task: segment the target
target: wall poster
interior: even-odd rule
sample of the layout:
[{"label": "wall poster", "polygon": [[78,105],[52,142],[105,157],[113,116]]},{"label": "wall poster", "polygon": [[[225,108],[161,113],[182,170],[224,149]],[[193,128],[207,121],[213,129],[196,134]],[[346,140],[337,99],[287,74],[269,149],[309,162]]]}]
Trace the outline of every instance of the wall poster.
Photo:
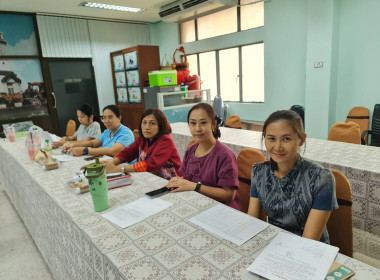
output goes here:
[{"label": "wall poster", "polygon": [[115,72],[115,75],[116,87],[125,87],[126,85],[126,81],[125,72]]},{"label": "wall poster", "polygon": [[[48,115],[47,97],[40,64],[39,55],[34,27],[34,21],[32,15],[25,15],[0,13],[0,121]],[[31,56],[31,58],[17,58],[17,56]]]},{"label": "wall poster", "polygon": [[129,98],[129,102],[132,103],[141,103],[141,92],[140,87],[130,87],[129,89],[128,87]]},{"label": "wall poster", "polygon": [[113,55],[114,71],[123,71],[124,69],[124,63],[122,54],[114,56]]},{"label": "wall poster", "polygon": [[117,92],[118,100],[119,103],[128,103],[128,98],[127,89],[125,88],[117,88]]}]

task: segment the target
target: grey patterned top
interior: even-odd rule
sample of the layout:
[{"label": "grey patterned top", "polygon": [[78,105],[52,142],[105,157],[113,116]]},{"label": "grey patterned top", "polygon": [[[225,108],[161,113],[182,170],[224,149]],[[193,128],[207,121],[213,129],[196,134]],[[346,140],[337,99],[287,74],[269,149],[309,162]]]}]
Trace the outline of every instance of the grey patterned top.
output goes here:
[{"label": "grey patterned top", "polygon": [[[331,171],[311,161],[299,157],[299,158],[292,170],[280,181],[278,177],[274,174],[274,169],[270,164],[262,163],[255,164],[252,170],[251,197],[259,198],[260,204],[267,214],[269,223],[301,236],[303,232],[309,213],[311,209],[324,210],[334,210],[338,208],[335,190],[335,181]],[[321,237],[320,241],[324,242],[329,244],[329,236],[326,228]]]},{"label": "grey patterned top", "polygon": [[87,127],[80,125],[78,129],[75,133],[75,137],[76,137],[78,141],[83,140],[87,137],[93,138],[95,139],[99,137],[101,133],[100,124],[97,122],[95,121]]}]

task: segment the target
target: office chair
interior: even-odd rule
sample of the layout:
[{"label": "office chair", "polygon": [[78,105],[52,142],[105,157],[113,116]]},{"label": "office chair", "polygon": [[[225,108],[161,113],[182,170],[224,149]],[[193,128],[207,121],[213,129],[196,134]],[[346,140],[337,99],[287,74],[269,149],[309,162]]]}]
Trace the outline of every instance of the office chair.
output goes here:
[{"label": "office chair", "polygon": [[139,138],[140,134],[139,136],[139,130],[137,129],[135,129],[134,128],[133,133],[135,140],[138,138]]},{"label": "office chair", "polygon": [[343,142],[356,144],[360,144],[360,130],[359,125],[353,122],[343,123],[344,122],[339,122],[335,124],[334,124],[331,129],[328,136],[328,140],[333,141]]},{"label": "office chair", "polygon": [[371,136],[371,142],[368,144],[371,146],[375,146],[380,147],[380,104],[375,104],[373,113],[372,118],[372,125],[371,130],[366,130],[362,132],[361,139],[361,144],[365,145],[365,138],[369,133]]},{"label": "office chair", "polygon": [[226,120],[225,127],[240,129],[242,128],[242,125],[240,117],[238,115],[232,114]]},{"label": "office chair", "polygon": [[[354,122],[358,124],[360,129],[360,133],[361,133],[369,129],[369,112],[368,108],[362,107],[353,107],[349,112],[346,119],[346,123],[351,122],[349,121]],[[366,135],[364,139],[366,144],[368,136]]]},{"label": "office chair", "polygon": [[76,122],[73,120],[69,120],[67,124],[66,131],[66,136],[73,136],[75,134],[76,128]]},{"label": "office chair", "polygon": [[198,142],[196,139],[194,139],[192,140],[188,143],[186,150],[187,149],[194,144]]},{"label": "office chair", "polygon": [[[251,148],[243,148],[240,152],[237,158],[239,185],[238,193],[239,201],[240,211],[247,213],[249,204],[251,183],[251,175],[252,167],[254,163],[261,162],[266,160],[265,156],[259,151],[255,149]],[[260,215],[260,219],[267,222],[267,218],[263,209]]]},{"label": "office chair", "polygon": [[337,170],[331,170],[335,178],[336,186],[336,196],[338,201],[339,209],[332,211],[329,219],[327,224],[327,228],[330,238],[330,245],[336,246],[340,248],[340,253],[341,253],[347,256],[352,257],[353,253],[353,231],[352,208],[352,193],[350,183],[347,179],[344,174]]},{"label": "office chair", "polygon": [[291,110],[299,114],[302,120],[304,128],[305,130],[305,123],[304,118],[305,120],[304,113],[304,107],[300,105],[292,105],[290,109]]}]

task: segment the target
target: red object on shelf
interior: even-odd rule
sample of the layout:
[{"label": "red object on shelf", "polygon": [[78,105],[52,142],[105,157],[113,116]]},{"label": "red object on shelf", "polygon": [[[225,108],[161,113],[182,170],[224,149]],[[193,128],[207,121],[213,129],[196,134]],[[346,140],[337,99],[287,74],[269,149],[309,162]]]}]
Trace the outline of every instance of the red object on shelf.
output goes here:
[{"label": "red object on shelf", "polygon": [[186,78],[185,82],[188,86],[188,90],[199,90],[200,88],[200,77],[198,75],[194,75],[190,76],[190,75]]},{"label": "red object on shelf", "polygon": [[185,70],[179,71],[177,69],[177,84],[179,85],[182,83],[180,82],[185,82],[186,78],[189,76],[190,72],[189,70]]}]

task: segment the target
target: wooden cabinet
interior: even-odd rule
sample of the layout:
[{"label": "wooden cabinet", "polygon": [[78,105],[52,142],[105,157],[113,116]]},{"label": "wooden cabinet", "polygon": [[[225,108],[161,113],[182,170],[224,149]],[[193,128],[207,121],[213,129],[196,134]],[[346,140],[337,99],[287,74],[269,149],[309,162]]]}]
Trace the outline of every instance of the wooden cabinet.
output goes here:
[{"label": "wooden cabinet", "polygon": [[145,46],[139,45],[110,53],[115,98],[116,104],[120,109],[122,117],[123,124],[127,126],[132,130],[139,129],[139,123],[142,115],[145,110],[145,103],[143,91],[143,88],[147,86],[148,74],[149,71],[160,69],[160,65],[159,46]]}]

